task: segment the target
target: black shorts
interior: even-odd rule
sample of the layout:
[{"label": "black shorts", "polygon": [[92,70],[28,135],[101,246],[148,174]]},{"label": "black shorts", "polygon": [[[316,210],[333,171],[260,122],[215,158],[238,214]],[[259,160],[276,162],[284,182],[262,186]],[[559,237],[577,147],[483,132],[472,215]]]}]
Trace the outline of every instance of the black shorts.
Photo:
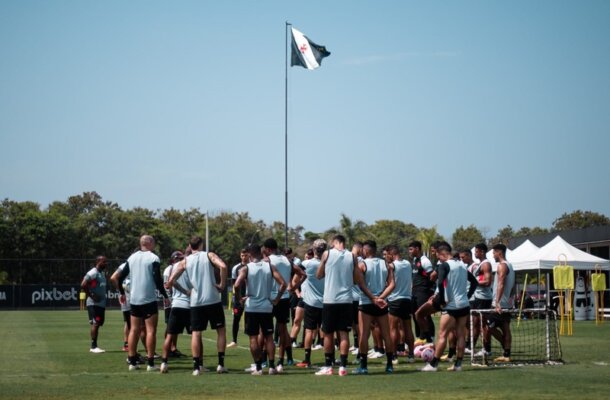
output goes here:
[{"label": "black shorts", "polygon": [[245,312],[245,334],[249,336],[256,336],[262,331],[264,336],[273,335],[274,330],[273,319],[273,313],[265,313]]},{"label": "black shorts", "polygon": [[171,308],[165,308],[164,311],[165,319],[165,323],[168,324],[169,319],[171,311]]},{"label": "black shorts", "polygon": [[412,296],[411,302],[412,304],[412,313],[415,314],[415,313],[419,307],[426,303],[433,294],[433,292],[432,291],[424,290],[416,290],[418,291],[413,291]]},{"label": "black shorts", "polygon": [[359,306],[359,311],[373,317],[378,317],[383,316],[388,314],[388,307],[380,308],[377,305],[373,304],[365,304]]},{"label": "black shorts", "polygon": [[486,320],[488,328],[493,328],[498,327],[506,323],[510,323],[511,318],[511,314],[509,313],[501,313],[499,314],[495,312],[491,312],[493,313],[485,313],[484,316]]},{"label": "black shorts", "polygon": [[299,298],[299,300],[297,304],[297,307],[300,308],[305,308],[305,303],[302,298]]},{"label": "black shorts", "polygon": [[289,298],[290,302],[290,308],[296,308],[298,305],[300,299],[296,294],[292,293],[291,293]]},{"label": "black shorts", "polygon": [[187,333],[191,334],[191,314],[190,309],[176,307],[172,307],[168,320],[167,333],[170,334],[181,334],[186,328]]},{"label": "black shorts", "polygon": [[322,323],[322,308],[313,307],[305,304],[304,327],[306,329],[313,330],[317,330]]},{"label": "black shorts", "polygon": [[124,311],[122,312],[123,316],[123,320],[128,324],[128,327],[130,327],[131,317],[131,311]]},{"label": "black shorts", "polygon": [[138,318],[142,318],[147,319],[154,315],[158,314],[158,305],[156,301],[145,304],[141,305],[137,305],[131,304],[131,316]]},{"label": "black shorts", "polygon": [[89,322],[91,325],[102,326],[104,325],[105,317],[105,309],[104,307],[96,306],[87,306]]},{"label": "black shorts", "polygon": [[446,314],[452,317],[457,319],[458,318],[464,317],[469,315],[470,311],[470,307],[465,307],[465,308],[450,310],[444,310],[443,309],[442,314]]},{"label": "black shorts", "polygon": [[407,320],[411,319],[412,310],[411,299],[400,299],[388,303],[389,305],[389,314],[402,320]]},{"label": "black shorts", "polygon": [[192,331],[206,331],[209,322],[212,329],[217,329],[225,327],[225,317],[222,303],[217,303],[215,304],[192,307],[190,308],[191,316],[191,327]]},{"label": "black shorts", "polygon": [[322,329],[326,334],[333,333],[337,331],[344,331],[348,332],[351,331],[353,320],[353,307],[352,303],[340,303],[338,304],[324,304],[322,314]]},{"label": "black shorts", "polygon": [[487,310],[492,308],[492,301],[491,299],[487,300],[483,299],[479,299],[475,298],[474,300],[470,302],[470,308],[474,310],[478,309]]},{"label": "black shorts", "polygon": [[290,314],[290,299],[280,299],[277,305],[274,304],[272,313],[277,323],[281,323],[285,324],[289,322]]},{"label": "black shorts", "polygon": [[359,323],[359,301],[353,301],[352,304],[353,319],[353,323],[354,325],[358,325]]}]

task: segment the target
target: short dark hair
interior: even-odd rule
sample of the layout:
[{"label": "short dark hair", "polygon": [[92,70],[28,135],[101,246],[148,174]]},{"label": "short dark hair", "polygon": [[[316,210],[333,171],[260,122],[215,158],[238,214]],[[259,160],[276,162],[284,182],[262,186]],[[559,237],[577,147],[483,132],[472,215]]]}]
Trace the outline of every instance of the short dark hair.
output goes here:
[{"label": "short dark hair", "polygon": [[334,241],[338,241],[340,243],[345,244],[346,242],[346,237],[340,234],[336,234],[338,235],[334,235],[332,239]]},{"label": "short dark hair", "polygon": [[242,248],[240,251],[240,254],[244,254],[249,252],[249,250],[246,246],[246,248]]},{"label": "short dark hair", "polygon": [[444,242],[445,243],[438,243],[438,245],[439,246],[435,247],[437,252],[446,252],[450,253],[452,252],[452,248],[451,247],[448,243]]},{"label": "short dark hair", "polygon": [[507,248],[506,245],[502,244],[503,243],[499,243],[493,246],[493,250],[497,250],[502,252],[503,257],[506,257],[506,252]]},{"label": "short dark hair", "polygon": [[199,236],[194,236],[190,239],[190,243],[189,241],[190,246],[193,251],[198,249],[201,245],[203,242],[203,238],[202,238]]},{"label": "short dark hair", "polygon": [[438,250],[440,246],[448,246],[451,250],[451,247],[448,242],[447,242],[443,240],[439,240],[432,243],[431,246],[432,247]]},{"label": "short dark hair", "polygon": [[356,240],[355,242],[354,240],[353,246],[357,246],[361,247],[363,246],[363,242],[358,240]]},{"label": "short dark hair", "polygon": [[293,252],[292,248],[290,247],[286,247],[284,250],[284,255],[286,255],[287,256],[292,254]]},{"label": "short dark hair", "polygon": [[400,253],[398,246],[391,244],[393,245],[389,245],[384,248],[385,251],[392,255],[396,255]]},{"label": "short dark hair", "polygon": [[410,243],[409,243],[408,247],[410,247],[417,248],[421,250],[422,246],[422,243],[420,241],[416,240],[415,240]]},{"label": "short dark hair", "polygon": [[278,245],[276,240],[273,238],[269,238],[264,241],[263,246],[267,248],[272,250],[276,250],[278,249]]},{"label": "short dark hair", "polygon": [[459,253],[472,254],[471,250],[466,248],[462,248],[459,252]]},{"label": "short dark hair", "polygon": [[314,256],[314,250],[312,249],[308,249],[306,253],[307,256],[312,257]]},{"label": "short dark hair", "polygon": [[479,243],[474,246],[475,248],[480,250],[484,252],[485,253],[487,253],[488,249],[488,246],[484,243]]},{"label": "short dark hair", "polygon": [[261,246],[257,244],[250,244],[248,248],[248,253],[253,257],[260,257],[261,255]]},{"label": "short dark hair", "polygon": [[373,240],[367,240],[364,242],[364,246],[369,248],[372,249],[373,253],[376,253],[377,249],[377,245],[375,241]]}]

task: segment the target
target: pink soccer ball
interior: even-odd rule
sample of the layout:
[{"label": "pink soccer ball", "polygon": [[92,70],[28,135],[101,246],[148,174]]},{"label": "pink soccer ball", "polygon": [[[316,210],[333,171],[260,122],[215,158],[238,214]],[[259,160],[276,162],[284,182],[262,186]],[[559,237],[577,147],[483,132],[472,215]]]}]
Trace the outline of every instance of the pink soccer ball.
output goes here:
[{"label": "pink soccer ball", "polygon": [[421,352],[421,357],[423,361],[428,363],[431,362],[434,357],[434,349],[431,347],[425,347]]},{"label": "pink soccer ball", "polygon": [[422,345],[421,345],[414,347],[414,356],[417,358],[421,358],[421,356],[422,350],[426,347]]}]

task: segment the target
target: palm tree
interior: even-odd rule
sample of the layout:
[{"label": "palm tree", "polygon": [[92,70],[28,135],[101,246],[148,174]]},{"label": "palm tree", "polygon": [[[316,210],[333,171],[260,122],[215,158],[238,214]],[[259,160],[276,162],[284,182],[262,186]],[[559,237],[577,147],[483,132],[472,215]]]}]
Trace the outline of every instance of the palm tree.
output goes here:
[{"label": "palm tree", "polygon": [[422,244],[422,251],[425,255],[429,255],[430,246],[436,241],[439,236],[436,224],[430,228],[421,228],[419,232],[416,237]]}]

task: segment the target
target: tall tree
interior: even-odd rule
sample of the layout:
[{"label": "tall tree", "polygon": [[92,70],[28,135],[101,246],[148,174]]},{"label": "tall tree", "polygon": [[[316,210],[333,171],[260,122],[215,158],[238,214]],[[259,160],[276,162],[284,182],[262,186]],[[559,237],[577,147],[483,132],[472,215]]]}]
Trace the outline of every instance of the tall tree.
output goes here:
[{"label": "tall tree", "polygon": [[610,225],[610,219],[605,215],[596,212],[576,210],[570,213],[565,213],[554,221],[552,227],[553,231],[562,231],[567,230],[589,228],[589,227]]},{"label": "tall tree", "polygon": [[469,249],[478,243],[484,242],[485,238],[479,229],[473,225],[469,225],[468,227],[461,226],[456,229],[452,236],[452,245],[454,250],[458,251],[464,249]]},{"label": "tall tree", "polygon": [[398,220],[379,220],[368,227],[368,230],[374,237],[377,242],[378,248],[381,249],[387,245],[393,244],[398,246],[406,256],[406,250],[409,243],[414,240],[420,230],[413,224],[408,224]]},{"label": "tall tree", "polygon": [[424,254],[429,255],[431,245],[435,242],[441,240],[445,239],[438,233],[436,224],[430,228],[426,228],[422,227],[417,235],[416,239],[422,243],[422,250]]},{"label": "tall tree", "polygon": [[511,239],[515,236],[514,231],[514,229],[509,225],[508,225],[500,229],[499,230],[496,236],[494,237],[489,240],[489,245],[492,246],[496,244],[501,243],[505,245],[508,245],[510,240]]}]

